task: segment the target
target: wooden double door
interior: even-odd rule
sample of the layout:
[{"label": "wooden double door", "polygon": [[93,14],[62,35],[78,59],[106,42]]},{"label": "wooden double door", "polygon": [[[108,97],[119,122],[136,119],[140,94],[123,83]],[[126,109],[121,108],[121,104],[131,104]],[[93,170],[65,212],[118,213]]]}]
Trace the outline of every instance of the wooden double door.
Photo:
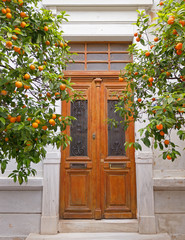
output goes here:
[{"label": "wooden double door", "polygon": [[121,120],[119,116],[115,111],[115,105],[118,99],[117,97],[124,88],[124,84],[117,81],[118,77],[93,76],[91,77],[75,77],[71,79],[75,84],[74,89],[81,92],[83,99],[68,103],[63,103],[62,108],[63,115],[73,115],[77,120],[73,122],[72,126],[67,129],[66,133],[71,135],[73,139],[69,147],[62,151],[60,193],[60,218],[67,219],[82,219],[123,218],[136,218],[135,174],[134,149],[129,149],[125,152],[124,145],[125,141],[134,141],[134,133],[133,124],[125,133],[122,124],[118,124],[117,129],[107,124],[107,119],[110,118]]}]

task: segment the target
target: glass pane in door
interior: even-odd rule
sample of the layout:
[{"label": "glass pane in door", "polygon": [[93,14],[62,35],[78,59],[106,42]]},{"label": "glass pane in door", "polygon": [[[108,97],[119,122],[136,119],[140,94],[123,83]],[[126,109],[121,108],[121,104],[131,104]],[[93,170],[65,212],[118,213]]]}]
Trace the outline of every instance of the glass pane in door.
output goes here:
[{"label": "glass pane in door", "polygon": [[118,121],[118,124],[117,128],[115,127],[111,127],[110,123],[108,126],[108,156],[121,156],[125,155],[125,149],[124,145],[125,141],[125,134],[123,126],[121,123],[119,123],[121,121],[123,120],[115,110],[115,103],[116,105],[118,101],[116,100],[108,100],[108,118],[111,119],[116,119],[114,120]]},{"label": "glass pane in door", "polygon": [[73,116],[77,119],[73,121],[70,130],[70,136],[72,137],[72,141],[70,145],[70,156],[87,156],[87,125],[88,127],[87,119],[88,105],[87,100],[78,100],[71,103],[71,116]]}]

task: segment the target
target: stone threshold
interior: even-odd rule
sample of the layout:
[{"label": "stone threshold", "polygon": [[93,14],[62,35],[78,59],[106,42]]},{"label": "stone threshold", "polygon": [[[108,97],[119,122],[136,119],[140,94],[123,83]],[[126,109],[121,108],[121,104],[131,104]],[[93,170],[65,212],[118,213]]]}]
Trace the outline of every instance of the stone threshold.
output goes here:
[{"label": "stone threshold", "polygon": [[106,220],[108,219],[104,219],[100,220],[60,220],[59,223],[59,228],[58,228],[60,233],[78,233],[83,232],[90,233],[95,232],[93,233],[113,232],[132,232],[130,233],[138,232],[138,220],[136,219],[112,219]]},{"label": "stone threshold", "polygon": [[61,234],[53,235],[47,235],[31,234],[25,239],[27,240],[171,240],[170,236],[167,234],[158,234],[142,235],[138,233],[59,233]]}]

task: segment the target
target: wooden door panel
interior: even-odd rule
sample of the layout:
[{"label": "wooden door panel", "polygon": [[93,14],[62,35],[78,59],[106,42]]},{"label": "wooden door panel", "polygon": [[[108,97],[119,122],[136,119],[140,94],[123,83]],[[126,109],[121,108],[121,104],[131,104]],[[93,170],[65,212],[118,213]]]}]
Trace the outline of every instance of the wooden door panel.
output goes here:
[{"label": "wooden door panel", "polygon": [[64,218],[69,218],[73,215],[73,218],[79,218],[79,214],[81,217],[85,217],[92,218],[93,216],[92,209],[91,203],[92,205],[92,198],[91,191],[92,193],[91,186],[92,186],[91,179],[91,170],[67,170],[65,180],[66,178],[65,191],[65,205],[66,203],[65,209]]},{"label": "wooden door panel", "polygon": [[107,218],[127,218],[132,216],[131,210],[130,207],[130,176],[129,171],[125,170],[105,170],[104,175],[104,217]]}]

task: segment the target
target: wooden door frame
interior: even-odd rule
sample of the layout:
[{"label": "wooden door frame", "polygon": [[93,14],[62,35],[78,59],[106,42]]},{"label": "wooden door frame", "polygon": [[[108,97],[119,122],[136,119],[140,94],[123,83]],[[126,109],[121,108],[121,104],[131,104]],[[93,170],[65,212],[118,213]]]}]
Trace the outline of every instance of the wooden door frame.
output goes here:
[{"label": "wooden door frame", "polygon": [[[72,82],[74,81],[82,82],[87,81],[87,80],[91,82],[95,79],[97,78],[106,79],[106,81],[108,81],[112,82],[112,79],[118,79],[119,72],[118,71],[110,72],[105,72],[101,71],[97,72],[96,71],[86,72],[65,71],[64,74],[66,78],[69,77],[71,78]],[[128,151],[127,149],[127,154],[129,154],[129,158],[131,159],[131,187],[132,185],[131,192],[131,200],[132,198],[131,204],[131,208],[133,212],[133,218],[136,218],[137,212],[137,207],[136,188],[136,177],[135,158],[135,151],[133,147],[131,147]],[[134,142],[135,137],[135,133],[134,122],[131,122],[129,128],[127,132],[128,132],[127,138],[130,142]],[[60,199],[65,196],[62,196],[62,192],[61,179],[60,181]],[[62,167],[60,167],[60,180],[62,176]],[[126,82],[122,82],[123,88],[127,87],[126,86]],[[61,203],[60,205],[60,214],[61,212]],[[67,109],[64,110],[67,111]]]}]

